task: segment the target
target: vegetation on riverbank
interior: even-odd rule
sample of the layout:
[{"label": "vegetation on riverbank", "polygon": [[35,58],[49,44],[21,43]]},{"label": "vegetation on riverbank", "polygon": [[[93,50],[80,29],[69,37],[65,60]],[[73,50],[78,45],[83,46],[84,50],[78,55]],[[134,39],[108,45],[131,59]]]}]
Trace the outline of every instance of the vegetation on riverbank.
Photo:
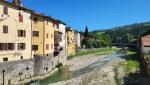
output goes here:
[{"label": "vegetation on riverbank", "polygon": [[135,51],[129,51],[131,50],[127,51],[126,52],[127,55],[121,58],[124,58],[120,60],[123,60],[121,61],[117,64],[114,66],[115,78],[116,84],[119,85],[145,85],[143,84],[138,84],[142,82],[139,82],[148,76],[145,75],[147,75],[145,71],[141,57],[139,53]]},{"label": "vegetation on riverbank", "polygon": [[125,67],[125,74],[128,75],[131,73],[135,73],[135,72],[139,71],[140,67],[140,63],[138,61],[134,60],[130,60],[126,62]]},{"label": "vegetation on riverbank", "polygon": [[85,51],[77,51],[79,52],[74,55],[72,55],[68,56],[68,59],[72,59],[72,58],[86,55],[92,55],[90,54],[97,55],[102,55],[109,54],[114,52],[119,51],[119,48],[100,48],[98,49]]}]

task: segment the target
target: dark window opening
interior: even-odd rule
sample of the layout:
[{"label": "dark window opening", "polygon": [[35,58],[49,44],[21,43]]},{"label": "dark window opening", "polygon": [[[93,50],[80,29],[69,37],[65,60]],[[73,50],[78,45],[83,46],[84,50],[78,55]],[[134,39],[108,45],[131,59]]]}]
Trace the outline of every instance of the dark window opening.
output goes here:
[{"label": "dark window opening", "polygon": [[25,46],[26,47],[25,43],[18,43],[18,50],[25,50]]},{"label": "dark window opening", "polygon": [[33,31],[33,37],[39,37],[39,31]]},{"label": "dark window opening", "polygon": [[29,67],[27,67],[26,70],[29,70]]},{"label": "dark window opening", "polygon": [[23,59],[23,56],[21,56],[21,59]]},{"label": "dark window opening", "polygon": [[8,33],[8,26],[4,25],[3,28],[3,33]]},{"label": "dark window opening", "polygon": [[32,50],[37,51],[38,49],[38,45],[32,45]]},{"label": "dark window opening", "polygon": [[8,61],[8,58],[3,58],[3,61]]},{"label": "dark window opening", "polygon": [[34,17],[33,21],[34,19],[34,23],[37,23],[38,22],[38,18],[36,17]]}]

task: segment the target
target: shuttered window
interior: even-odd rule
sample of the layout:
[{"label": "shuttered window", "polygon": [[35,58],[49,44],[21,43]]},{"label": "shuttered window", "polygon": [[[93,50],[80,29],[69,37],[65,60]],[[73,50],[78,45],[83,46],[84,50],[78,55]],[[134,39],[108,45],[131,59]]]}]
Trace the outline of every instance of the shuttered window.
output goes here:
[{"label": "shuttered window", "polygon": [[46,50],[49,50],[49,44],[46,44]]},{"label": "shuttered window", "polygon": [[19,22],[23,22],[23,16],[20,12],[19,15]]},{"label": "shuttered window", "polygon": [[26,37],[26,30],[18,30],[18,37]]},{"label": "shuttered window", "polygon": [[0,50],[3,51],[5,50],[6,51],[10,50],[14,50],[14,43],[0,43]]},{"label": "shuttered window", "polygon": [[8,15],[8,7],[3,7],[3,10],[4,14]]},{"label": "shuttered window", "polygon": [[3,33],[8,33],[8,26],[4,25],[3,28]]}]

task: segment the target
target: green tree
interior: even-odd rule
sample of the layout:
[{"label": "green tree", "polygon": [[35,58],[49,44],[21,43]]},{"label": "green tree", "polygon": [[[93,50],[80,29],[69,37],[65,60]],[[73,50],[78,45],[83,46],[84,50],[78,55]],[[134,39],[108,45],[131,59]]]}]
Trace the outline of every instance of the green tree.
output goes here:
[{"label": "green tree", "polygon": [[85,29],[84,36],[86,38],[88,38],[88,29],[87,25]]}]

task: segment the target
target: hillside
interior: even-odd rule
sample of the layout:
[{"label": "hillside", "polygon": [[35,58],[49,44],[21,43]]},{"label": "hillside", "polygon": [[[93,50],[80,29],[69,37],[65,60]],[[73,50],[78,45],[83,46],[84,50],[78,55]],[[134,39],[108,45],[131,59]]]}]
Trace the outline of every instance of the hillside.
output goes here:
[{"label": "hillside", "polygon": [[91,34],[95,34],[100,32],[104,32],[109,35],[112,41],[112,43],[132,43],[136,41],[137,39],[138,41],[139,36],[143,34],[145,32],[150,31],[150,22],[146,22],[142,23],[137,23],[129,25],[121,26],[116,27],[108,30],[99,30],[91,32]]}]

